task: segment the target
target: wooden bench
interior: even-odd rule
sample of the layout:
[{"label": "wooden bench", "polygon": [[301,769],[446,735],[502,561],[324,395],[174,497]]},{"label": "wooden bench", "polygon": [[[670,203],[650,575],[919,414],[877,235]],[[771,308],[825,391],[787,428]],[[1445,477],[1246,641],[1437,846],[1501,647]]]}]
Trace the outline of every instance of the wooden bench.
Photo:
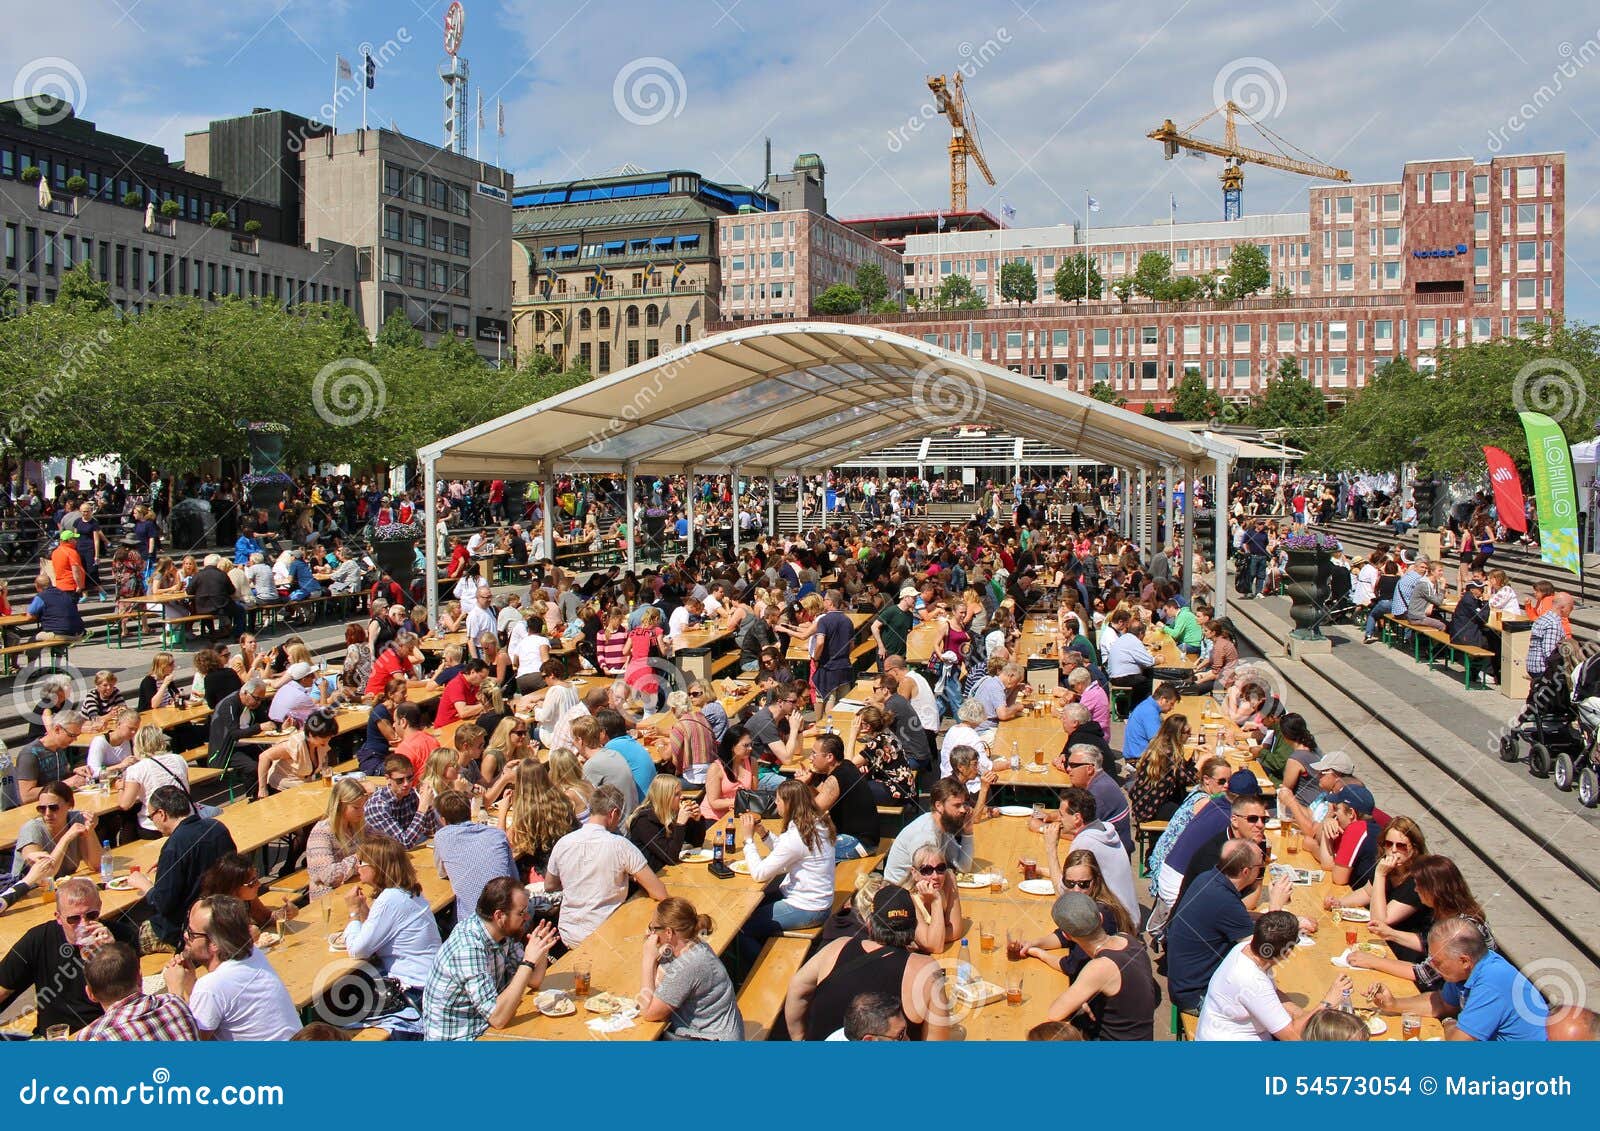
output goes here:
[{"label": "wooden bench", "polygon": [[782,1022],[784,1008],[790,983],[805,961],[811,944],[809,939],[777,937],[767,940],[737,997],[738,1008],[745,1022],[745,1040],[750,1041],[766,1041]]},{"label": "wooden bench", "polygon": [[126,637],[128,633],[128,622],[133,621],[137,641],[135,647],[142,647],[144,642],[145,619],[153,615],[148,609],[138,608],[104,614],[97,626],[104,628],[104,636],[106,647],[126,648]]},{"label": "wooden bench", "polygon": [[736,676],[740,660],[740,651],[734,649],[714,659],[711,663],[709,669],[712,677],[716,677],[732,669],[732,674]]},{"label": "wooden bench", "polygon": [[20,656],[35,656],[42,652],[49,652],[52,662],[66,662],[69,648],[76,641],[65,638],[47,638],[28,641],[0,648],[0,675],[14,674],[22,667],[16,658]]},{"label": "wooden bench", "polygon": [[216,614],[206,613],[169,618],[164,618],[161,639],[162,647],[168,649],[176,648],[184,644],[190,636],[185,630],[189,627],[204,624],[214,629],[217,618]]},{"label": "wooden bench", "polygon": [[283,875],[269,881],[263,885],[264,890],[268,890],[277,895],[289,895],[297,901],[306,898],[309,892],[310,882],[308,871],[302,868],[301,870]]},{"label": "wooden bench", "polygon": [[1136,852],[1140,867],[1139,875],[1144,878],[1149,876],[1146,862],[1154,846],[1168,826],[1168,822],[1163,820],[1152,820],[1138,823],[1136,835]]},{"label": "wooden bench", "polygon": [[865,667],[871,667],[872,659],[876,657],[877,642],[869,637],[853,647],[850,653],[850,662],[853,668],[865,659]]},{"label": "wooden bench", "polygon": [[[1495,655],[1492,651],[1476,646],[1456,643],[1451,641],[1446,631],[1416,624],[1386,613],[1381,620],[1398,629],[1409,631],[1413,634],[1413,655],[1417,662],[1425,662],[1432,668],[1442,652],[1446,659],[1446,664],[1451,656],[1460,656],[1464,671],[1463,682],[1464,689],[1471,689],[1474,663],[1492,664]],[[1425,658],[1422,653],[1424,639],[1428,642],[1428,654]]]}]

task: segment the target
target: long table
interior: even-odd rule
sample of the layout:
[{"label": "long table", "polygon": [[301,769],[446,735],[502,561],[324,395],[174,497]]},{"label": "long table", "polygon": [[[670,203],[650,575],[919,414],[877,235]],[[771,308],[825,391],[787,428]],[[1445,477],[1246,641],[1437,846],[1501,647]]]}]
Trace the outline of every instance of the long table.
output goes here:
[{"label": "long table", "polygon": [[[852,648],[864,635],[873,618],[873,614],[847,610],[846,614],[853,624]],[[791,661],[806,661],[811,657],[808,648],[812,638],[800,639],[791,638],[785,652],[785,658]],[[913,629],[913,634],[918,630]]]}]

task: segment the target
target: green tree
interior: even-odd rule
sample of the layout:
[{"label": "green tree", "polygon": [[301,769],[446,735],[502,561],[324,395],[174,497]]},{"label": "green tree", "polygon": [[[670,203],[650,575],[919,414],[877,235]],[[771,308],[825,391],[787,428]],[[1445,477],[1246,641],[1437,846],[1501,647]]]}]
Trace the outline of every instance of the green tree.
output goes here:
[{"label": "green tree", "polygon": [[1083,253],[1079,252],[1067,257],[1055,273],[1055,296],[1058,301],[1080,301],[1084,299],[1100,300],[1103,295],[1105,284],[1097,265]]},{"label": "green tree", "polygon": [[1266,386],[1262,394],[1253,400],[1249,416],[1250,424],[1258,428],[1284,430],[1288,442],[1297,444],[1303,441],[1309,430],[1317,429],[1326,423],[1328,415],[1325,396],[1310,380],[1301,375],[1296,358],[1287,355],[1280,362],[1278,373]]},{"label": "green tree", "polygon": [[862,292],[846,284],[836,284],[826,289],[812,301],[812,309],[814,313],[828,315],[846,315],[858,313],[861,309],[863,303]]},{"label": "green tree", "polygon": [[1113,294],[1121,303],[1125,304],[1129,302],[1133,292],[1133,283],[1131,277],[1124,276],[1111,284],[1111,290]]},{"label": "green tree", "polygon": [[1134,293],[1151,300],[1162,300],[1166,298],[1171,280],[1171,261],[1165,253],[1158,251],[1147,251],[1140,256],[1131,279],[1131,286]]},{"label": "green tree", "polygon": [[1220,288],[1224,297],[1231,299],[1239,299],[1255,294],[1268,288],[1271,280],[1270,267],[1265,253],[1255,244],[1247,243],[1233,247],[1228,269]]},{"label": "green tree", "polygon": [[940,309],[983,309],[986,305],[984,299],[979,295],[968,277],[958,274],[953,274],[944,278],[938,292],[937,304]]},{"label": "green tree", "polygon": [[869,307],[871,313],[884,315],[897,314],[902,312],[900,305],[893,300],[887,298]]},{"label": "green tree", "polygon": [[889,292],[889,284],[882,267],[868,263],[858,267],[856,273],[856,289],[860,294],[863,305],[870,309],[875,309],[887,300]]},{"label": "green tree", "polygon": [[1173,411],[1182,420],[1199,421],[1212,419],[1222,412],[1223,404],[1221,396],[1209,387],[1199,372],[1186,372],[1173,391]]},{"label": "green tree", "polygon": [[1200,279],[1192,276],[1178,276],[1167,281],[1162,297],[1167,301],[1182,302],[1199,300],[1203,295],[1203,285]]},{"label": "green tree", "polygon": [[85,258],[62,275],[61,284],[56,301],[70,309],[78,308],[99,311],[109,310],[112,305],[108,286],[96,279],[89,261]]},{"label": "green tree", "polygon": [[380,327],[373,344],[380,349],[389,348],[422,348],[424,341],[422,334],[413,326],[403,310],[397,308],[388,315]]},{"label": "green tree", "polygon": [[1000,296],[1003,301],[1017,302],[1018,310],[1023,302],[1033,303],[1037,296],[1037,280],[1031,265],[1026,262],[1009,262],[1002,265],[1000,284]]},{"label": "green tree", "polygon": [[1119,406],[1126,405],[1127,400],[1116,392],[1109,383],[1097,381],[1092,386],[1089,392],[1090,396],[1097,400]]}]

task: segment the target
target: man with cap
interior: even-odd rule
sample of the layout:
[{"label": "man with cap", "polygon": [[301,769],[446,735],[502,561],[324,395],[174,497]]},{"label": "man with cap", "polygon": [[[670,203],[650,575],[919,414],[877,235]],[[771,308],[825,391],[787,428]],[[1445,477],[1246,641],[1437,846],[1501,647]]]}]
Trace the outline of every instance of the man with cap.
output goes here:
[{"label": "man with cap", "polygon": [[[1347,785],[1361,785],[1353,759],[1345,750],[1334,750],[1324,754],[1309,767],[1315,776],[1319,795],[1309,806],[1301,803],[1289,791],[1281,791],[1279,795],[1285,814],[1296,823],[1305,837],[1314,839],[1319,835],[1322,823],[1328,816],[1329,798]],[[1380,811],[1374,811],[1380,825],[1388,823],[1388,816]]]},{"label": "man with cap", "polygon": [[1060,933],[1083,950],[1089,959],[1067,989],[1056,998],[1046,1014],[1049,1020],[1077,1022],[1096,1041],[1154,1041],[1154,1014],[1160,998],[1148,953],[1142,940],[1123,934],[1107,934],[1097,902],[1083,891],[1068,891],[1056,898],[1051,915]]},{"label": "man with cap", "polygon": [[316,676],[316,668],[309,663],[298,662],[288,667],[287,680],[275,693],[268,710],[268,718],[282,728],[289,719],[298,725],[319,705],[311,694],[310,687]]},{"label": "man with cap", "polygon": [[[1197,808],[1189,822],[1164,857],[1154,886],[1159,897],[1170,907],[1175,908],[1191,863],[1202,847],[1227,834],[1234,823],[1232,806],[1242,799],[1253,798],[1260,804],[1261,791],[1253,770],[1243,769],[1231,774],[1223,798],[1215,798]],[[1264,819],[1259,834],[1249,838],[1260,843],[1265,833]],[[1248,826],[1255,822],[1242,821],[1237,823]]]},{"label": "man with cap", "polygon": [[938,1041],[951,1039],[952,1022],[943,969],[934,957],[912,951],[918,921],[911,893],[892,883],[879,889],[873,898],[872,912],[866,923],[866,938],[854,936],[831,942],[805,964],[790,983],[785,1004],[785,1017],[791,1039],[823,1040],[843,1026],[851,1003],[862,993],[888,993],[899,1000],[906,1017],[908,1039]]},{"label": "man with cap", "polygon": [[1322,866],[1330,870],[1330,878],[1334,884],[1359,889],[1371,882],[1377,859],[1382,823],[1374,818],[1373,794],[1363,785],[1352,782],[1327,795],[1328,814],[1320,824],[1316,838],[1307,843]]},{"label": "man with cap", "polygon": [[1494,678],[1498,681],[1499,634],[1488,627],[1491,610],[1484,598],[1485,584],[1481,579],[1473,578],[1466,582],[1449,623],[1449,635],[1451,643],[1488,649],[1493,653]]},{"label": "man with cap", "polygon": [[900,591],[895,605],[887,605],[877,614],[870,631],[877,645],[877,653],[880,664],[890,655],[905,657],[907,649],[907,637],[916,622],[913,611],[919,593],[914,586],[907,584]]}]

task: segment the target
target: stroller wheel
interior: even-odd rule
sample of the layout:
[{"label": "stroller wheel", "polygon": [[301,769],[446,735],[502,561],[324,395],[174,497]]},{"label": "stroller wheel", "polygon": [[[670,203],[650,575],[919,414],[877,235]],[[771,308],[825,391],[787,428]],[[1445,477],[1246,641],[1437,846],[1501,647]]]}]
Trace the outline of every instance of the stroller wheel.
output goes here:
[{"label": "stroller wheel", "polygon": [[1578,771],[1577,780],[1577,791],[1579,800],[1585,807],[1593,808],[1600,804],[1600,776],[1592,764],[1586,764]]},{"label": "stroller wheel", "polygon": [[1570,754],[1563,752],[1556,755],[1553,762],[1552,779],[1554,785],[1559,791],[1566,792],[1571,791],[1574,785],[1575,770],[1573,760]]},{"label": "stroller wheel", "polygon": [[1543,743],[1535,742],[1529,746],[1528,763],[1529,774],[1539,778],[1545,778],[1550,776],[1552,763],[1552,757],[1550,751]]},{"label": "stroller wheel", "polygon": [[1515,763],[1522,760],[1522,756],[1519,737],[1515,732],[1503,734],[1499,742],[1499,756],[1502,761],[1508,763]]}]

